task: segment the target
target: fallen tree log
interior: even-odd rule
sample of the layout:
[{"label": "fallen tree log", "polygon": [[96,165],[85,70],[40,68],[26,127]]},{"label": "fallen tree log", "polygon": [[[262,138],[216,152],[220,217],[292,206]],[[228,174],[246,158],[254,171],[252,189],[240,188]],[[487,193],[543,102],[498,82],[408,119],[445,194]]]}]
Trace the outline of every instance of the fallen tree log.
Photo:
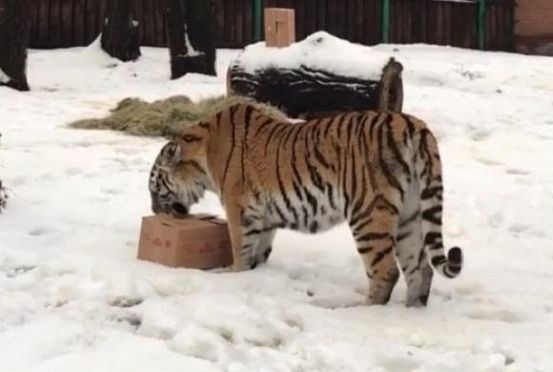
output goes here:
[{"label": "fallen tree log", "polygon": [[393,58],[381,52],[372,51],[369,47],[352,44],[323,32],[317,32],[303,41],[286,48],[267,48],[261,43],[249,47],[236,59],[230,65],[227,77],[228,94],[242,95],[277,107],[291,117],[319,117],[342,111],[359,110],[388,110],[401,112],[403,103],[402,65]]}]

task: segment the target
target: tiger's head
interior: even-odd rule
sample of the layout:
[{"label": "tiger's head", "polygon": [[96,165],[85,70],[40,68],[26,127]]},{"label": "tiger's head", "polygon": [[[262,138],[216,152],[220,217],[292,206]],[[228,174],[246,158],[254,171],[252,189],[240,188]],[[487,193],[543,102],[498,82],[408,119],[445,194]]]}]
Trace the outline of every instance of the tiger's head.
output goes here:
[{"label": "tiger's head", "polygon": [[205,167],[205,154],[202,137],[194,134],[186,134],[167,143],[158,154],[150,172],[149,181],[149,189],[151,197],[151,209],[156,214],[165,213],[177,218],[183,218],[187,216],[191,206],[202,198],[206,190],[210,188],[211,182]]}]

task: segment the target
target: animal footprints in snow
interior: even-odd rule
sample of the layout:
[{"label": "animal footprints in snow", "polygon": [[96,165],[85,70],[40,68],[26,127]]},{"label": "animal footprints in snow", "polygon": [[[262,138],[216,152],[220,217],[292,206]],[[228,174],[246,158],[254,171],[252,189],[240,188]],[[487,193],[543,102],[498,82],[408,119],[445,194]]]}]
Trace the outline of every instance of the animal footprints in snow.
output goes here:
[{"label": "animal footprints in snow", "polygon": [[17,176],[10,180],[10,186],[15,187],[20,186],[25,184],[29,181],[29,177],[21,176]]},{"label": "animal footprints in snow", "polygon": [[136,306],[140,304],[144,301],[142,298],[131,298],[121,297],[117,297],[112,299],[107,303],[112,306],[126,308]]},{"label": "animal footprints in snow", "polygon": [[[483,156],[479,156],[475,159],[482,164],[488,166],[498,166],[503,165],[503,161],[496,159],[488,157]],[[506,174],[514,176],[527,176],[531,174],[531,171],[530,171],[526,169],[514,167],[507,167],[505,170]]]},{"label": "animal footprints in snow", "polygon": [[496,212],[488,216],[488,223],[490,227],[497,228],[501,227],[504,223],[505,219],[504,215],[500,212]]},{"label": "animal footprints in snow", "polygon": [[217,362],[225,353],[225,351],[228,347],[225,343],[225,339],[221,337],[221,335],[209,329],[194,324],[190,324],[177,334],[169,343],[169,347],[174,351],[187,355],[213,362]]},{"label": "animal footprints in snow", "polygon": [[518,234],[526,231],[531,227],[528,225],[517,223],[513,224],[507,229],[510,231],[510,232]]},{"label": "animal footprints in snow", "polygon": [[64,171],[65,175],[74,176],[81,174],[83,170],[83,168],[69,168]]},{"label": "animal footprints in snow", "polygon": [[6,272],[6,276],[9,278],[15,278],[15,277],[28,272],[32,270],[36,269],[36,266],[28,265],[24,265],[22,266],[12,267],[7,269]]},{"label": "animal footprints in snow", "polygon": [[142,324],[142,320],[139,315],[131,313],[126,314],[116,315],[112,316],[112,321],[116,322],[116,323],[124,325],[125,327],[129,327],[130,326],[132,332],[134,332],[138,330],[138,329]]},{"label": "animal footprints in snow", "polygon": [[494,310],[478,310],[466,312],[464,314],[467,318],[478,320],[486,320],[497,321],[507,323],[519,323],[523,320],[519,315],[509,310],[496,309]]},{"label": "animal footprints in snow", "polygon": [[418,370],[419,364],[410,354],[404,357],[398,356],[393,357],[385,355],[387,356],[378,356],[377,358],[378,364],[382,367],[387,371],[391,371],[404,372]]},{"label": "animal footprints in snow", "polygon": [[37,226],[29,231],[28,234],[34,237],[38,237],[44,235],[45,235],[54,231],[53,229],[45,226]]},{"label": "animal footprints in snow", "polygon": [[471,283],[460,286],[455,289],[456,293],[457,293],[461,295],[469,295],[476,294],[482,291],[482,287],[479,283],[474,283],[470,284]]},{"label": "animal footprints in snow", "polygon": [[469,70],[462,68],[461,68],[457,70],[457,73],[461,76],[471,81],[484,78],[486,76],[483,72],[479,71]]},{"label": "animal footprints in snow", "polygon": [[477,157],[476,160],[482,164],[489,166],[494,166],[501,165],[502,163],[502,162],[495,159],[488,158],[484,157]]},{"label": "animal footprints in snow", "polygon": [[[513,223],[507,226],[507,230],[513,234],[527,233],[533,236],[541,237],[545,234],[541,231],[529,231],[531,228],[531,226],[523,223]],[[487,221],[488,219],[488,225],[493,228],[498,228],[502,227],[505,223],[505,217],[501,212],[497,212],[488,216]]]},{"label": "animal footprints in snow", "polygon": [[507,174],[514,175],[527,175],[531,174],[531,172],[527,170],[518,168],[507,168],[506,171]]},{"label": "animal footprints in snow", "polygon": [[505,354],[502,355],[505,357],[505,360],[504,364],[507,366],[512,364],[516,361],[515,358],[509,355]]},{"label": "animal footprints in snow", "polygon": [[214,363],[220,360],[225,356],[230,354],[231,349],[239,350],[243,348],[249,349],[252,347],[277,349],[285,342],[283,338],[276,336],[270,339],[262,339],[255,337],[251,339],[245,337],[241,337],[230,329],[222,329],[216,330],[195,324],[189,324],[169,341],[169,347],[174,351],[187,355],[206,360]]},{"label": "animal footprints in snow", "polygon": [[114,310],[110,318],[112,322],[120,325],[124,328],[134,333],[141,327],[142,323],[142,319],[140,315],[133,313],[126,309],[136,306],[140,304],[144,301],[142,298],[133,298],[125,297],[119,296],[121,297],[115,297],[109,300],[108,303],[109,305],[114,307]]},{"label": "animal footprints in snow", "polygon": [[475,141],[480,141],[485,140],[490,137],[491,133],[489,130],[483,129],[478,129],[476,130],[475,130],[471,133],[470,138]]},{"label": "animal footprints in snow", "polygon": [[101,191],[102,192],[109,195],[114,195],[121,194],[123,190],[111,188],[102,188]]},{"label": "animal footprints in snow", "polygon": [[232,351],[250,350],[252,347],[279,350],[286,341],[290,339],[290,335],[303,330],[303,321],[300,317],[285,316],[277,319],[273,318],[255,321],[254,324],[238,322],[239,323],[206,324],[190,322],[169,341],[169,347],[174,351],[213,362],[217,362],[223,357],[233,353]]},{"label": "animal footprints in snow", "polygon": [[284,319],[284,322],[288,327],[302,331],[304,330],[304,325],[303,320],[300,316],[295,317],[291,316]]}]

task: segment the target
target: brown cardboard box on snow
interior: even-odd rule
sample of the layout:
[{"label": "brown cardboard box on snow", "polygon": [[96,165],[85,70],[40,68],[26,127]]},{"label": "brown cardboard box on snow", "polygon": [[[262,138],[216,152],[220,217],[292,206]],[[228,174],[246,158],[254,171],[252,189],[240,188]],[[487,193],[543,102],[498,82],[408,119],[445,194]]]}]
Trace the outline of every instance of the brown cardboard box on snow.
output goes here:
[{"label": "brown cardboard box on snow", "polygon": [[265,41],[267,47],[286,47],[295,42],[296,41],[295,20],[295,13],[294,9],[276,8],[265,8],[264,14],[265,18]]},{"label": "brown cardboard box on snow", "polygon": [[175,219],[166,215],[143,216],[142,222],[138,253],[138,258],[144,260],[155,262],[171,267],[178,267],[207,269],[232,265],[232,250],[226,222],[213,216],[207,215],[192,215],[184,219]]}]

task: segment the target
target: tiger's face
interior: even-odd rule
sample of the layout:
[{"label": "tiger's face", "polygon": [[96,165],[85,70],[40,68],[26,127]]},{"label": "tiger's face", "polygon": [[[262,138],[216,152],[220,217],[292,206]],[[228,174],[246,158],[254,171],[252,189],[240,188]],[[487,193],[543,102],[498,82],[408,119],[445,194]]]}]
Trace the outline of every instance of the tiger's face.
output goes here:
[{"label": "tiger's face", "polygon": [[207,175],[197,160],[191,159],[186,159],[185,154],[182,150],[181,145],[175,142],[171,141],[162,148],[155,161],[150,172],[149,185],[149,189],[151,197],[151,205],[152,211],[156,214],[162,213],[171,215],[176,218],[183,218],[187,216],[192,205],[200,200],[203,196],[207,187]]}]

